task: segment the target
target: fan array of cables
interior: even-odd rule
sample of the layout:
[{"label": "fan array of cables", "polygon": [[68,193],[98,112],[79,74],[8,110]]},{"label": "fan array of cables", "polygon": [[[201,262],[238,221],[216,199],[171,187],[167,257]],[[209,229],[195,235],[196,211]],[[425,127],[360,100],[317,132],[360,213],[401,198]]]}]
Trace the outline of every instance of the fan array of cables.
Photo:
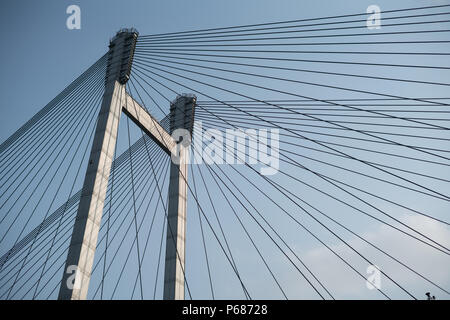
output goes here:
[{"label": "fan array of cables", "polygon": [[[190,164],[187,176],[188,202],[185,279],[187,299],[317,298],[322,299],[363,298],[384,299],[406,298],[421,299],[428,290],[448,299],[450,248],[449,218],[449,115],[448,76],[450,68],[448,5],[383,11],[381,29],[369,30],[366,26],[367,13],[354,14],[138,36],[130,81],[121,89],[143,106],[168,130],[171,114],[168,108],[175,97],[187,92],[197,96],[191,153],[202,162]],[[85,169],[103,93],[106,60],[104,56],[0,146],[0,299],[56,299],[78,206]],[[160,299],[162,295],[166,231],[170,158],[145,133],[122,117],[113,165],[111,171],[88,297],[94,299]],[[278,156],[275,175],[262,174],[269,161],[261,157],[262,150]],[[230,148],[213,148],[227,142],[226,132],[247,132],[247,140],[235,140]],[[367,285],[368,269],[373,266],[380,275],[381,285]],[[270,146],[278,136],[279,147]]]}]

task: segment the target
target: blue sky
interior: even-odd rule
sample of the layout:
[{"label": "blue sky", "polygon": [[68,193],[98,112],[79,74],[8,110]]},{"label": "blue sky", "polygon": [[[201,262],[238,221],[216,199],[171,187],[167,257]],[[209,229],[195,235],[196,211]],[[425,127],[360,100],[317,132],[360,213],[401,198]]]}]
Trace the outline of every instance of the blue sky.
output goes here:
[{"label": "blue sky", "polygon": [[[312,16],[321,16],[329,14],[345,14],[349,12],[363,12],[372,1],[255,1],[206,1],[178,1],[174,0],[160,1],[114,1],[101,0],[95,1],[2,1],[0,13],[2,24],[1,35],[6,45],[0,54],[3,62],[3,71],[6,77],[2,77],[0,84],[9,105],[8,109],[15,111],[3,113],[2,119],[1,136],[6,138],[57,94],[78,75],[106,52],[108,41],[119,28],[133,26],[143,34],[160,33],[211,27],[258,23],[262,21],[280,21]],[[66,8],[72,4],[80,5],[82,12],[82,30],[67,30],[66,25]],[[436,1],[402,1],[402,6],[409,7],[436,3]],[[392,5],[391,1],[376,1],[380,5]],[[28,88],[25,96],[22,88]]]},{"label": "blue sky", "polygon": [[[257,23],[365,12],[369,5],[377,3],[383,10],[450,3],[449,1],[429,1],[405,0],[393,2],[385,0],[307,1],[232,0],[222,1],[192,0],[122,1],[113,0],[83,1],[20,1],[0,2],[1,38],[4,44],[0,53],[3,75],[0,79],[2,93],[0,135],[2,142],[44,106],[68,84],[106,52],[109,39],[122,27],[135,27],[142,35]],[[362,234],[382,245],[387,245],[396,253],[423,271],[429,271],[448,289],[450,285],[448,269],[449,259],[427,251],[382,226],[368,223],[363,219],[355,219],[340,206],[328,208],[346,217],[348,222]],[[329,257],[317,243],[298,237],[298,231],[287,221],[280,222],[280,226],[304,258],[312,264],[340,298],[381,298],[366,288],[364,282],[349,278],[348,271]],[[240,233],[234,230],[234,222],[229,221],[231,232],[243,270],[258,298],[280,298],[279,294],[273,292],[273,287],[258,279],[261,275],[250,267],[256,258],[251,248],[240,246]],[[199,245],[198,226],[192,224],[191,263],[188,270],[192,275],[193,298],[209,298],[204,266],[199,262],[203,257]],[[447,244],[450,240],[448,228],[383,204],[383,209],[392,210],[396,216]],[[316,298],[310,290],[303,291],[302,286],[291,279],[293,272],[273,250],[268,250],[267,255],[279,273],[290,295],[295,298]],[[448,96],[448,87],[440,88],[417,86],[393,86],[382,83],[369,87],[379,92],[392,92],[405,96]],[[380,74],[386,76],[427,79],[448,82],[448,73],[402,70],[400,75],[390,70],[358,69],[354,67],[336,67],[338,71]],[[226,262],[220,255],[218,247],[213,248],[212,258],[216,260],[216,277],[222,298],[235,297],[236,283],[229,284],[231,275],[230,270],[223,266]],[[427,209],[438,217],[445,218],[450,210],[448,204],[428,203],[422,198],[399,192],[394,197],[421,209]],[[393,272],[418,295],[431,289],[424,284],[411,277],[371,251],[375,260]],[[299,87],[289,84],[278,84],[281,88],[317,97],[349,97],[344,94],[311,87]],[[66,7],[75,3],[81,7],[81,30],[67,30],[66,25]],[[412,63],[450,65],[448,57],[438,58],[434,60],[418,61],[416,57],[392,57],[391,63]],[[348,254],[341,244],[334,240],[318,227],[317,231],[339,252]],[[318,195],[292,184],[300,193],[304,193],[315,203],[327,204]],[[367,84],[350,78],[343,84],[347,87],[366,89]],[[383,185],[375,183],[368,188],[382,194],[393,195]],[[450,178],[449,172],[431,168],[428,173]],[[392,290],[393,297],[400,298],[406,297],[390,284],[388,288]],[[323,169],[325,173],[345,178],[331,169]],[[362,249],[362,245],[347,235],[347,240]],[[312,76],[308,80],[322,82],[324,78]],[[295,212],[295,207],[285,201],[285,206]],[[434,188],[445,188],[445,184],[435,183]],[[218,206],[225,208],[226,204],[218,198]],[[248,89],[249,94],[259,95],[257,90]],[[249,198],[259,201],[256,195],[250,193]],[[450,49],[448,44],[434,49]],[[361,263],[358,267],[365,273],[365,265]],[[126,148],[126,142],[121,142],[120,150]],[[415,50],[414,46],[405,46],[406,50]],[[424,169],[411,165],[410,170]],[[357,180],[356,184],[364,185],[365,181]],[[442,147],[442,143],[434,143],[434,147]],[[414,248],[405,253],[404,247]],[[284,167],[289,173],[293,168]],[[311,220],[305,221],[313,227]],[[288,74],[289,78],[299,75]],[[325,81],[334,82],[332,77]],[[328,186],[318,185],[325,190]],[[367,57],[375,62],[377,58]],[[404,165],[397,161],[396,166]],[[291,183],[279,178],[282,182]]]}]

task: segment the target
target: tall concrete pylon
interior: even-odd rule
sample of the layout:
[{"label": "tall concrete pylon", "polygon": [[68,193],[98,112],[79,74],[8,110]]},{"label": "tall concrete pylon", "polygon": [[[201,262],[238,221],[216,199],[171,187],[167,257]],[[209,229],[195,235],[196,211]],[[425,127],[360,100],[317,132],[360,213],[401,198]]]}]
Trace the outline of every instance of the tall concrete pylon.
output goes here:
[{"label": "tall concrete pylon", "polygon": [[[186,224],[187,197],[188,193],[187,186],[187,181],[189,149],[184,147],[182,141],[180,141],[179,148],[179,163],[171,162],[170,173],[168,216],[166,239],[165,273],[163,298],[166,300],[183,300],[185,293],[185,246]],[[170,110],[171,114],[170,123],[170,133],[177,138],[189,138],[182,134],[188,131],[190,138],[192,134],[196,99],[195,96],[184,95],[178,97],[171,105]],[[174,131],[182,129],[179,136]]]},{"label": "tall concrete pylon", "polygon": [[[184,299],[185,240],[187,188],[187,163],[188,149],[180,145],[159,123],[147,110],[126,93],[125,85],[129,79],[138,33],[133,29],[121,29],[110,42],[108,56],[108,63],[105,81],[105,89],[101,107],[97,121],[95,134],[72,235],[58,298],[66,300],[77,300],[86,299],[93,265],[110,172],[114,155],[120,118],[122,112],[127,116],[158,144],[169,156],[175,155],[180,159],[178,163],[171,163],[168,212],[165,276],[163,298],[168,299]],[[195,95],[181,95],[171,105],[170,134],[179,128],[192,130],[195,104]]]}]

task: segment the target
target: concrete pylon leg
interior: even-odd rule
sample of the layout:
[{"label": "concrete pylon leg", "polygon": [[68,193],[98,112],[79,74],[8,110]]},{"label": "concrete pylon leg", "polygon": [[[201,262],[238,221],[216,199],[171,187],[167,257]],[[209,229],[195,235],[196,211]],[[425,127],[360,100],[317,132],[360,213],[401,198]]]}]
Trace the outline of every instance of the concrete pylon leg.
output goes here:
[{"label": "concrete pylon leg", "polygon": [[163,298],[166,300],[184,300],[185,292],[185,244],[186,222],[187,196],[187,185],[185,179],[187,179],[187,165],[185,162],[184,155],[180,154],[180,164],[171,163],[170,172],[169,197],[168,212],[167,217],[168,221],[167,225],[166,246],[165,266],[164,289]]},{"label": "concrete pylon leg", "polygon": [[104,95],[101,109],[98,119],[96,131],[84,183],[77,215],[70,244],[69,251],[59,292],[59,299],[70,300],[86,299],[93,262],[102,215],[110,171],[113,159],[121,110],[121,103],[120,98],[124,90],[123,85],[115,82],[106,88]]}]

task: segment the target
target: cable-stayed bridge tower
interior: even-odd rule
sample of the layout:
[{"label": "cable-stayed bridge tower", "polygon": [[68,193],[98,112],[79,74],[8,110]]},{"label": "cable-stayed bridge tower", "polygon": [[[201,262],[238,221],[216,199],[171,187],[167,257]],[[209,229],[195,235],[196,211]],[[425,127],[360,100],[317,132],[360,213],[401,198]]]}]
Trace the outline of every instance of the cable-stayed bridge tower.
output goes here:
[{"label": "cable-stayed bridge tower", "polygon": [[141,128],[149,136],[170,156],[178,157],[177,163],[171,163],[170,174],[167,233],[164,285],[164,299],[184,299],[184,274],[187,186],[187,160],[188,150],[176,141],[171,134],[177,129],[192,130],[195,102],[195,96],[180,96],[171,104],[170,134],[161,126],[156,119],[124,90],[130,75],[138,32],[133,29],[121,29],[110,42],[104,92],[101,108],[98,116],[95,133],[79,205],[59,293],[59,299],[86,299],[93,265],[110,172],[115,150],[119,123],[122,112]]}]

